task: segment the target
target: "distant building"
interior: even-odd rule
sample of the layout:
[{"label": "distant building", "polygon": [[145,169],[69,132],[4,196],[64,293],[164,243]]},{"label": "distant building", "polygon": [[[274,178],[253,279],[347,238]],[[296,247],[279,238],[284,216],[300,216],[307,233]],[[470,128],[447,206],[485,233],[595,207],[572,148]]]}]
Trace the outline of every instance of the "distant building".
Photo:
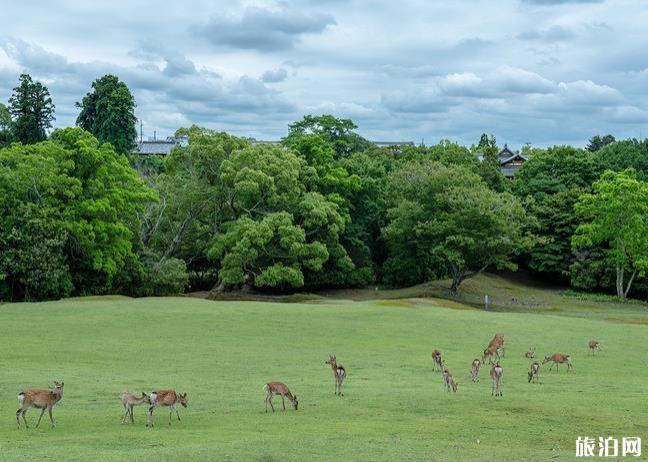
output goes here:
[{"label": "distant building", "polygon": [[188,137],[174,137],[170,136],[163,140],[158,140],[154,138],[144,141],[139,141],[131,153],[133,154],[150,155],[157,155],[168,156],[174,147],[178,146],[185,147],[189,145]]},{"label": "distant building", "polygon": [[[521,165],[529,159],[524,156],[518,151],[511,151],[506,144],[505,144],[503,149],[497,154],[500,162],[500,167],[503,175],[509,179],[513,179],[518,170],[523,166]],[[483,153],[477,153],[476,155],[480,162],[483,161]]]}]

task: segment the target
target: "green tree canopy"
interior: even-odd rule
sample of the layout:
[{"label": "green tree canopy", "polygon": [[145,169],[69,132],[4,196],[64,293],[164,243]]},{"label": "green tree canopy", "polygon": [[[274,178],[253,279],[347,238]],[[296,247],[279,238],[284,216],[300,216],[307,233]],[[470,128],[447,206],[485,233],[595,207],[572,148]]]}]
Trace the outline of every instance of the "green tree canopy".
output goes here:
[{"label": "green tree canopy", "polygon": [[615,142],[616,140],[614,136],[610,134],[603,136],[597,135],[591,138],[588,143],[586,149],[591,152],[595,152],[606,146],[611,144]]},{"label": "green tree canopy", "polygon": [[287,136],[282,139],[284,145],[292,148],[294,145],[303,135],[312,134],[321,136],[334,150],[337,157],[346,156],[354,152],[360,152],[372,146],[371,143],[359,135],[354,130],[358,128],[351,119],[340,119],[328,114],[317,116],[307,115],[301,120],[290,124]]},{"label": "green tree canopy", "polygon": [[25,144],[30,144],[45,140],[47,137],[47,129],[52,128],[52,123],[55,119],[54,114],[55,107],[50,96],[49,91],[46,87],[39,82],[34,82],[29,74],[22,74],[19,79],[19,85],[13,89],[13,93],[9,100],[9,111],[13,119],[12,126],[13,138]]},{"label": "green tree canopy", "polygon": [[130,152],[134,146],[137,135],[136,124],[137,120],[134,114],[135,104],[134,98],[126,84],[116,76],[108,74],[92,82],[92,91],[86,94],[81,101],[76,103],[76,107],[81,109],[75,124],[91,133],[101,142],[110,142],[117,152],[123,154]]},{"label": "green tree canopy", "polygon": [[461,166],[445,166],[436,162],[415,163],[411,162],[392,174],[390,192],[394,201],[394,207],[389,210],[389,222],[382,232],[390,253],[385,265],[385,275],[388,282],[399,284],[412,284],[435,278],[448,276],[452,278],[451,292],[456,292],[462,281],[490,267],[499,268],[516,268],[511,259],[514,253],[528,246],[529,238],[522,233],[526,215],[518,200],[510,194],[494,192],[474,173]]},{"label": "green tree canopy", "polygon": [[607,246],[606,259],[616,272],[616,293],[621,300],[626,298],[636,277],[643,275],[648,265],[648,183],[637,180],[635,170],[629,169],[622,172],[607,171],[594,184],[592,193],[583,195],[576,205],[575,210],[583,220],[576,230],[572,242],[574,248],[589,247],[603,244]]},{"label": "green tree canopy", "polygon": [[11,115],[8,109],[4,104],[0,103],[0,148],[1,148],[10,143],[12,138],[11,129],[12,124]]},{"label": "green tree canopy", "polygon": [[643,181],[648,180],[648,140],[639,141],[634,139],[619,141],[608,145],[598,150],[595,155],[603,169],[607,169],[615,171],[622,171],[632,167],[636,172],[637,178]]}]

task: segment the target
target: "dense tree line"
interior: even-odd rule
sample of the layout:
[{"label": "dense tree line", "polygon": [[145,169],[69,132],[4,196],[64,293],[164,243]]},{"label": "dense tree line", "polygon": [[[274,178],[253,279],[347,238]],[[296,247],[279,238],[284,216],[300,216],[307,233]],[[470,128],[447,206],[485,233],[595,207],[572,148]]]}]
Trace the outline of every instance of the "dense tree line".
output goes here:
[{"label": "dense tree line", "polygon": [[291,124],[280,144],[256,144],[247,139],[195,126],[179,129],[176,135],[189,137],[188,146],[177,146],[167,158],[130,156],[136,135],[135,101],[127,86],[114,75],[98,78],[78,104],[77,127],[49,131],[55,108],[46,87],[23,74],[7,106],[0,104],[0,300],[43,299],[82,294],[122,293],[137,296],[176,293],[188,290],[252,289],[279,292],[368,285],[405,286],[436,279],[450,279],[449,290],[456,293],[464,280],[485,270],[526,268],[541,277],[562,282],[580,290],[615,292],[620,298],[648,294],[644,276],[648,263],[648,141],[617,140],[610,135],[593,137],[586,149],[563,146],[523,151],[528,159],[512,182],[501,175],[496,138],[485,134],[470,148],[445,140],[434,145],[378,148],[358,134],[352,120],[312,114]]}]

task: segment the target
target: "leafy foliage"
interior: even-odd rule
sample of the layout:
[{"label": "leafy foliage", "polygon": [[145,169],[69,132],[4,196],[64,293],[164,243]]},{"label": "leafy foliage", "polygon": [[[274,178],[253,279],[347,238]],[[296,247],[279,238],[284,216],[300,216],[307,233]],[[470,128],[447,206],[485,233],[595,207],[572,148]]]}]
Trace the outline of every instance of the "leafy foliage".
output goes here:
[{"label": "leafy foliage", "polygon": [[80,113],[76,120],[77,125],[91,133],[101,142],[110,142],[117,152],[123,154],[130,152],[133,147],[137,136],[134,98],[126,84],[113,75],[106,75],[92,82],[92,91],[86,94],[81,101],[76,103],[76,107],[80,109]]},{"label": "leafy foliage", "polygon": [[55,120],[54,113],[55,108],[47,88],[39,82],[34,82],[29,74],[22,74],[19,79],[19,85],[13,89],[13,93],[9,100],[9,111],[13,119],[12,125],[13,139],[21,142],[24,144],[30,144],[45,140],[47,137],[47,129],[52,128],[52,121]]}]

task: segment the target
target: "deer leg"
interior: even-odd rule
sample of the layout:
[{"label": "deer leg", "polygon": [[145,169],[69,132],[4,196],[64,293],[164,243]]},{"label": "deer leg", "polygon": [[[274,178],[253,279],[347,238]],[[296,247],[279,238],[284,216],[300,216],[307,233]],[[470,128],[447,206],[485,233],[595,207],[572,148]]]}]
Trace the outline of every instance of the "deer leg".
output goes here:
[{"label": "deer leg", "polygon": [[177,417],[178,421],[180,421],[181,420],[177,408],[176,409],[174,405],[174,407]]},{"label": "deer leg", "polygon": [[171,426],[172,415],[175,408],[175,407],[173,404],[171,407],[170,405],[169,422],[169,426]]},{"label": "deer leg", "polygon": [[49,406],[48,409],[48,413],[51,421],[52,427],[53,428],[55,428],[55,422],[53,418],[52,411],[52,406]]},{"label": "deer leg", "polygon": [[36,428],[38,428],[42,418],[45,411],[45,408],[42,408],[40,416],[37,423]]},{"label": "deer leg", "polygon": [[132,424],[134,424],[134,418],[133,414],[134,406],[132,405],[130,405],[129,408],[130,419]]},{"label": "deer leg", "polygon": [[149,408],[148,412],[147,421],[147,427],[152,427],[154,426],[153,421],[153,411],[155,407],[155,405],[151,405]]},{"label": "deer leg", "polygon": [[273,400],[273,396],[271,394],[268,399],[272,410],[274,414],[275,411],[272,400]]},{"label": "deer leg", "polygon": [[344,379],[340,380],[339,387],[340,392],[341,396],[344,396],[344,393],[342,392],[343,380]]},{"label": "deer leg", "polygon": [[26,428],[29,428],[26,421],[26,413],[28,409],[26,408],[22,410],[22,415],[24,423]]},{"label": "deer leg", "polygon": [[121,423],[124,424],[128,415],[128,408],[126,404],[123,404],[123,406],[125,410]]},{"label": "deer leg", "polygon": [[283,410],[285,411],[286,407],[285,409],[285,399],[283,394],[281,395],[282,401]]}]

